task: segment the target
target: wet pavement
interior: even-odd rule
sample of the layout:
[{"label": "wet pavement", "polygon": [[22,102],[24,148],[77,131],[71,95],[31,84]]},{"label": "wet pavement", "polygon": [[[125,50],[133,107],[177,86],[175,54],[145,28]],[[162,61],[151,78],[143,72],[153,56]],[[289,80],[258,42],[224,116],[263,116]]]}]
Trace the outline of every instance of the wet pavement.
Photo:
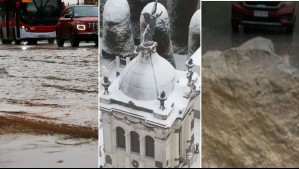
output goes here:
[{"label": "wet pavement", "polygon": [[[299,69],[299,26],[295,27],[293,34],[285,34],[284,29],[278,28],[259,28],[255,27],[251,28],[247,31],[243,31],[241,28],[239,33],[232,33],[230,18],[231,18],[231,2],[202,2],[202,52],[203,54],[211,50],[225,50],[230,48],[239,46],[248,40],[258,36],[264,37],[270,39],[274,43],[275,51],[278,54],[283,57],[284,60]],[[299,24],[299,12],[297,9],[297,18],[296,22],[298,26]]]},{"label": "wet pavement", "polygon": [[33,46],[23,45],[10,45],[6,46],[0,45],[0,113],[7,113],[20,116],[47,120],[59,123],[97,128],[97,103],[98,87],[97,82],[98,50],[93,43],[87,44],[83,44],[78,48],[72,48],[67,43],[65,48],[60,48],[55,45],[49,45],[46,43],[42,43]]},{"label": "wet pavement", "polygon": [[7,167],[11,168],[14,167],[19,168],[28,167],[33,168],[42,167],[46,166],[50,168],[72,167],[97,168],[97,140],[87,139],[72,138],[67,136],[61,135],[46,135],[24,134],[8,134],[0,136],[0,167],[6,168]]}]

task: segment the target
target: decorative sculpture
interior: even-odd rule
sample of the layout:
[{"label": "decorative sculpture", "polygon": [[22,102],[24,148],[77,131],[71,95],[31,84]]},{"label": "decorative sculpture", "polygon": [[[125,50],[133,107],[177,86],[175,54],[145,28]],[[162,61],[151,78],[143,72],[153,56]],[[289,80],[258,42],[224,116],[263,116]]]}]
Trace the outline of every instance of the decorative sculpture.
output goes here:
[{"label": "decorative sculpture", "polygon": [[194,73],[191,69],[189,72],[188,70],[187,77],[189,86],[190,85],[191,85],[192,78]]},{"label": "decorative sculpture", "polygon": [[102,81],[102,85],[103,85],[105,92],[104,90],[104,95],[107,94],[109,94],[109,87],[111,83],[109,80],[110,79],[106,76],[105,76]]},{"label": "decorative sculpture", "polygon": [[197,154],[199,154],[199,144],[197,142],[195,152]]},{"label": "decorative sculpture", "polygon": [[193,59],[191,58],[189,58],[186,63],[186,66],[188,70],[189,73],[194,66],[195,66],[193,62]]},{"label": "decorative sculpture", "polygon": [[139,162],[135,160],[132,161],[132,166],[135,168],[139,168]]},{"label": "decorative sculpture", "polygon": [[157,18],[158,18],[162,15],[163,11],[162,10],[160,14],[156,14],[158,1],[156,0],[156,1],[152,10],[151,14],[145,13],[143,15],[145,19],[147,26],[142,35],[142,41],[140,45],[135,49],[134,53],[143,52],[143,53],[152,52],[156,52],[157,43],[153,42],[153,40],[152,40],[155,30]]},{"label": "decorative sculpture", "polygon": [[167,99],[166,94],[163,90],[158,97],[158,99],[160,102],[160,109],[164,110],[165,108],[165,104],[164,104]]}]

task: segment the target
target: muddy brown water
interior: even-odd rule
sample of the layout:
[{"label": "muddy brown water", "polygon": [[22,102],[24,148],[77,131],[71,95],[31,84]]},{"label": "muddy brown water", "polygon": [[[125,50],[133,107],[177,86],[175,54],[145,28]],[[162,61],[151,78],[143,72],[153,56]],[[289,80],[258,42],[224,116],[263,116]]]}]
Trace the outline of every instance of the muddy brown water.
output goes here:
[{"label": "muddy brown water", "polygon": [[97,167],[97,102],[98,98],[97,71],[98,61],[97,48],[88,46],[77,48],[65,47],[67,48],[58,48],[54,46],[45,45],[29,46],[24,45],[20,46],[11,45],[7,46],[0,45],[0,157],[0,167]]},{"label": "muddy brown water", "polygon": [[93,127],[97,127],[97,99],[98,87],[97,83],[98,79],[97,68],[98,64],[97,59],[97,48],[83,48],[73,49],[65,48],[64,50],[56,49],[41,49],[37,48],[25,50],[10,47],[10,48],[0,50],[0,111],[3,113],[13,113],[22,112],[31,116],[39,116],[49,118],[69,124]]}]

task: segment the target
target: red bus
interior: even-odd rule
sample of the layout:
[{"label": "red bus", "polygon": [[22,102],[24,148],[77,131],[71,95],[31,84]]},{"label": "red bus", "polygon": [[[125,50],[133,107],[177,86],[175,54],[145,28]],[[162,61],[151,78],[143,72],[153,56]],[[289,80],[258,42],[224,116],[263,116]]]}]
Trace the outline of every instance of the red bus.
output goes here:
[{"label": "red bus", "polygon": [[60,16],[65,7],[65,3],[60,0],[0,0],[0,38],[3,44],[11,44],[14,40],[15,44],[19,44],[23,41],[28,41],[29,44],[36,44],[38,40],[47,40],[51,43],[54,43],[56,36],[56,26],[58,22]]}]

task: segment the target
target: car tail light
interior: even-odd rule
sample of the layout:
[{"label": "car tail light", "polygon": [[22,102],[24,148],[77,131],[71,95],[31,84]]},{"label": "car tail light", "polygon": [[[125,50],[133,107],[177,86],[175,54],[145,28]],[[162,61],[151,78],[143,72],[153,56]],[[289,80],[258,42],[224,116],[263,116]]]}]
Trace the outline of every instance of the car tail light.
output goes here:
[{"label": "car tail light", "polygon": [[285,15],[280,19],[292,20],[293,16],[292,14],[287,14],[289,15]]},{"label": "car tail light", "polygon": [[16,9],[19,9],[20,7],[20,2],[16,2]]}]

